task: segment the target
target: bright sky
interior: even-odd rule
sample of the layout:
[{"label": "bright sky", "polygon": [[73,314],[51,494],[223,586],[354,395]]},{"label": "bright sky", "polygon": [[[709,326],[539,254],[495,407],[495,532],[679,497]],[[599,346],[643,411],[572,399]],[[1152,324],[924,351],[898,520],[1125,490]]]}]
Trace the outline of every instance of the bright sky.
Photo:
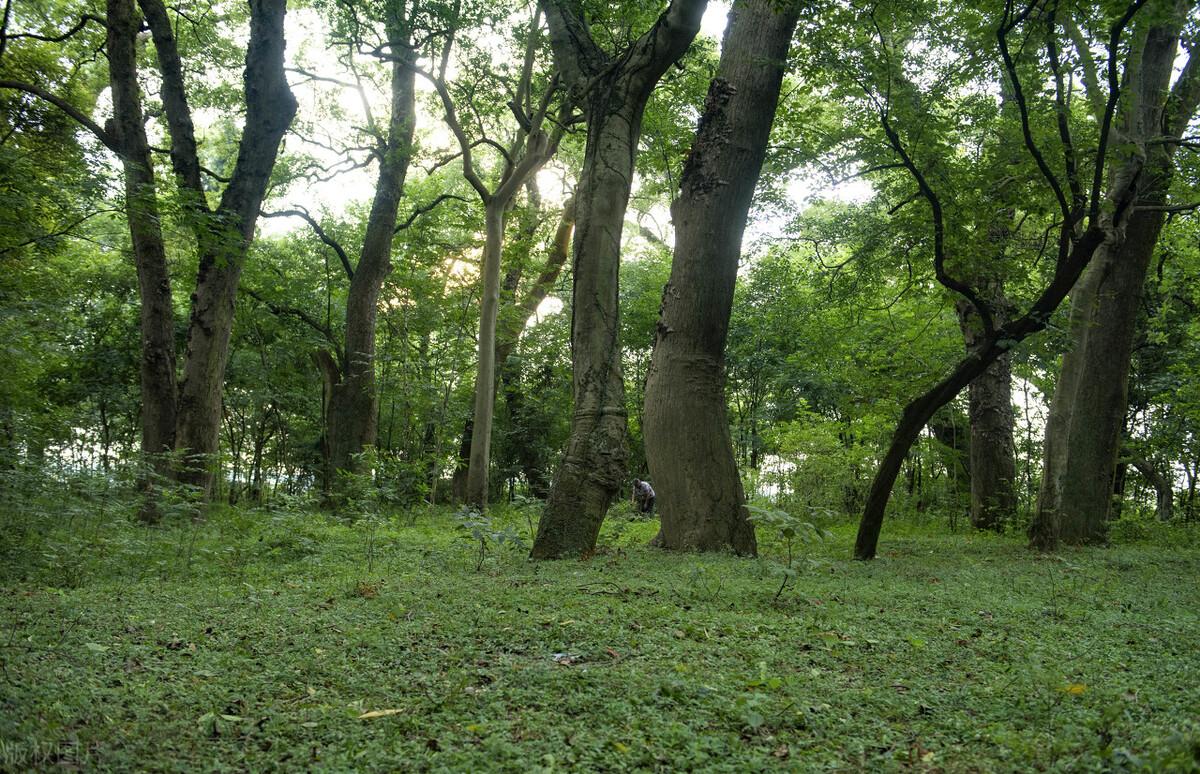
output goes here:
[{"label": "bright sky", "polygon": [[[356,91],[325,81],[312,81],[294,73],[290,77],[299,105],[298,122],[314,123],[313,140],[334,147],[344,144],[353,125],[364,123],[362,102]],[[317,213],[341,214],[354,202],[367,202],[373,191],[376,170],[373,166],[345,171],[330,180],[295,184],[272,204],[277,207],[299,205]],[[339,65],[325,38],[327,26],[320,13],[312,9],[295,9],[287,14],[288,57],[291,65],[346,82],[352,79]],[[833,188],[819,178],[797,176],[786,188],[797,209],[820,197],[849,201],[861,200],[871,195],[870,185],[861,179]],[[423,112],[418,116],[418,136],[423,148],[457,150],[457,145],[439,113],[431,115]],[[701,35],[715,39],[719,47],[729,11],[729,2],[714,0],[709,3],[701,24]],[[564,169],[549,164],[539,175],[539,184],[550,202],[563,190]],[[307,152],[328,166],[339,162],[338,154],[290,135],[286,141],[290,150]],[[761,236],[780,232],[786,220],[766,218],[750,223],[745,240],[748,248]],[[262,234],[275,235],[306,227],[299,219],[260,219]],[[647,222],[670,244],[673,240],[666,206],[648,214]],[[560,300],[550,297],[538,311],[540,316],[558,311],[562,305]],[[329,120],[326,108],[331,101],[346,115],[343,121]],[[369,96],[371,103],[385,109],[388,95],[381,92]],[[433,89],[422,78],[417,79],[418,92],[428,95]],[[640,241],[635,229],[626,229],[628,244]],[[409,177],[420,173],[414,168]]]}]

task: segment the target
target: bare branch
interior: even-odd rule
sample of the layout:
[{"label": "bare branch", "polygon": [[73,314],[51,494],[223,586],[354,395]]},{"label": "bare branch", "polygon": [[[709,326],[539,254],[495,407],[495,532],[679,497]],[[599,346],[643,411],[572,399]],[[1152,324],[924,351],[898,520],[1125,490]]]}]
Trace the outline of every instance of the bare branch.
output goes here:
[{"label": "bare branch", "polygon": [[327,233],[305,208],[297,206],[295,209],[272,212],[260,212],[261,216],[266,218],[285,217],[298,217],[306,221],[318,238],[333,250],[338,256],[349,279],[353,279],[354,271],[350,260],[345,250],[339,242]]},{"label": "bare branch", "polygon": [[407,229],[421,216],[430,212],[446,200],[454,200],[470,204],[470,201],[466,198],[451,194],[442,194],[430,202],[415,209],[404,222],[396,226],[394,233]]}]

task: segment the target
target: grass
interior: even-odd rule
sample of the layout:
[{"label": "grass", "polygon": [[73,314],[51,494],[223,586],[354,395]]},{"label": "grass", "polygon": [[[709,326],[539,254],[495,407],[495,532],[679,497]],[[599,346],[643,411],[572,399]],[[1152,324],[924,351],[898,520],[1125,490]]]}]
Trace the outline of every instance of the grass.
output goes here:
[{"label": "grass", "polygon": [[[487,544],[479,571],[479,544],[460,540],[451,511],[430,510],[372,524],[344,524],[319,515],[220,510],[206,522],[145,530],[116,515],[85,512],[62,521],[10,511],[0,512],[0,768],[174,771],[411,770],[415,771],[822,770],[849,771],[1200,770],[1200,550],[1141,544],[1037,557],[1018,540],[888,524],[880,559],[868,564],[848,561],[853,530],[844,525],[815,547],[777,603],[779,544],[763,535],[764,559],[666,554],[642,547],[656,525],[613,519],[605,528],[602,550],[589,560],[532,564],[520,550]],[[512,512],[499,520],[524,533],[528,514]]]}]

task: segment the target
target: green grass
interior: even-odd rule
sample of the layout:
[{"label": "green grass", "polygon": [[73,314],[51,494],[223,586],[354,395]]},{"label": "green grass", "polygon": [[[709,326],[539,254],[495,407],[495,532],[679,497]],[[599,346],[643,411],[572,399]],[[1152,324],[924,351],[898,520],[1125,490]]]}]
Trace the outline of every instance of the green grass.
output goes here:
[{"label": "green grass", "polygon": [[[512,771],[555,770],[857,771],[1200,770],[1200,550],[1141,544],[1043,557],[1030,554],[1018,540],[887,524],[880,559],[868,564],[848,561],[852,531],[846,525],[809,551],[810,560],[776,603],[778,545],[764,535],[764,559],[667,554],[642,547],[655,525],[615,520],[605,527],[603,550],[589,560],[532,564],[520,550],[492,549],[478,572],[472,546],[457,540],[450,511],[429,511],[373,529],[316,516],[224,511],[202,524],[143,529],[111,514],[83,513],[58,523],[14,513],[0,514],[0,659],[0,768],[175,771],[358,770]],[[511,513],[511,526],[526,531],[525,516]]]}]

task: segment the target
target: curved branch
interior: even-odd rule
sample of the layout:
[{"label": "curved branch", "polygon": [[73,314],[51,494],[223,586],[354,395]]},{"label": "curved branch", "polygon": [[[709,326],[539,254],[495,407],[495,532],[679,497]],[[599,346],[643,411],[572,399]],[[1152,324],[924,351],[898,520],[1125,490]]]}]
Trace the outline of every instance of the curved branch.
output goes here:
[{"label": "curved branch", "polygon": [[340,243],[326,232],[304,207],[298,207],[294,209],[274,212],[260,212],[261,216],[266,218],[287,217],[298,217],[305,220],[320,240],[332,249],[338,256],[347,275],[348,279],[353,279],[354,270],[347,253]]},{"label": "curved branch", "polygon": [[921,194],[929,204],[932,212],[934,231],[934,261],[935,275],[940,284],[949,289],[960,294],[970,302],[979,315],[984,327],[985,335],[990,336],[995,330],[994,320],[991,308],[969,285],[949,275],[945,268],[945,248],[944,244],[945,232],[943,210],[940,200],[923,174],[909,155],[887,117],[886,112],[881,112],[881,122],[890,143],[917,184]]},{"label": "curved branch", "polygon": [[96,123],[77,108],[62,98],[37,86],[16,80],[0,79],[0,89],[10,89],[24,92],[37,97],[55,106],[90,132],[107,148],[117,154],[121,154],[121,148],[115,136]]},{"label": "curved branch", "polygon": [[446,200],[454,200],[470,204],[470,201],[466,198],[451,194],[442,194],[427,204],[415,209],[406,220],[396,226],[393,233],[397,233],[410,227],[421,216],[430,212]]}]

